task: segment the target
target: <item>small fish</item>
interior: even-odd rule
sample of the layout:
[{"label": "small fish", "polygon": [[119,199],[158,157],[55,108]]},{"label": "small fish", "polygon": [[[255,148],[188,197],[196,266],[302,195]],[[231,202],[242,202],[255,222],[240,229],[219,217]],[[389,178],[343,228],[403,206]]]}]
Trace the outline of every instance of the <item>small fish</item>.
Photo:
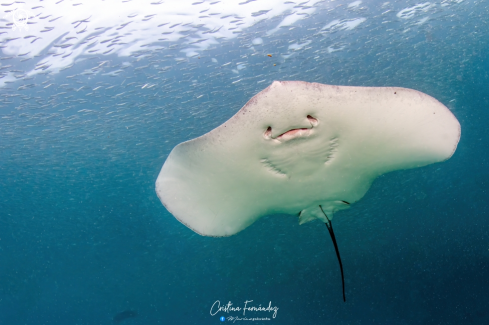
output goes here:
[{"label": "small fish", "polygon": [[124,320],[129,318],[133,318],[137,316],[138,315],[137,311],[131,310],[127,310],[116,314],[113,318],[113,322],[114,324],[118,324]]},{"label": "small fish", "polygon": [[267,54],[268,57],[272,57],[272,54]]}]

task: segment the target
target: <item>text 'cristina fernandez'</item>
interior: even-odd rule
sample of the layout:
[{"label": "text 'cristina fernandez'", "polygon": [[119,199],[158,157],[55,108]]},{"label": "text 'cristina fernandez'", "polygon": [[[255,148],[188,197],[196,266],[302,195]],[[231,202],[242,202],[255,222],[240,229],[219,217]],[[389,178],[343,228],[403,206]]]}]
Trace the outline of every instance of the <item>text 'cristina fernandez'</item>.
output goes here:
[{"label": "text 'cristina fernandez'", "polygon": [[277,312],[279,308],[275,306],[271,307],[271,300],[266,308],[260,304],[257,306],[251,304],[254,300],[245,300],[243,307],[238,306],[234,306],[230,300],[226,305],[221,306],[220,301],[216,300],[212,306],[209,313],[213,316],[220,312],[227,312],[225,313],[234,312],[243,312],[243,316],[246,315],[246,312],[273,312],[272,318],[276,318]]}]

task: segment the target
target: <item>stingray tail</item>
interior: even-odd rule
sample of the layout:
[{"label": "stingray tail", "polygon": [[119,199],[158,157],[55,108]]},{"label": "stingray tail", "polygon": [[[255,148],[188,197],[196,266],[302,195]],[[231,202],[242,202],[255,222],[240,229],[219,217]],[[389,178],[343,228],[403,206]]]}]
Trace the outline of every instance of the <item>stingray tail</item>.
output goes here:
[{"label": "stingray tail", "polygon": [[343,270],[342,263],[338,247],[333,229],[331,221],[324,212],[321,206],[322,205],[318,205],[328,221],[325,224],[328,229],[331,238],[333,242],[336,253],[340,268],[342,281],[343,299],[345,303],[346,301],[345,292],[345,288],[344,275]]}]

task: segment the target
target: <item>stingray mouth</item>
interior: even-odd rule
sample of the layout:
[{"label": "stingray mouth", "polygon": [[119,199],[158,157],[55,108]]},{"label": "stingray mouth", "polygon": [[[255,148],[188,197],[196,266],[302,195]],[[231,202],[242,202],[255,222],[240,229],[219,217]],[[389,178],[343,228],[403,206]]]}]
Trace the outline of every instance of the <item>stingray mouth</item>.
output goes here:
[{"label": "stingray mouth", "polygon": [[301,137],[306,137],[310,135],[311,131],[311,129],[305,128],[301,128],[297,129],[292,129],[276,137],[275,139],[281,141],[285,141]]},{"label": "stingray mouth", "polygon": [[318,125],[318,120],[312,116],[308,115],[307,118],[308,120],[311,124],[311,128],[297,128],[291,129],[281,134],[274,138],[272,136],[272,130],[271,126],[268,127],[264,134],[265,139],[272,139],[277,140],[282,142],[294,139],[307,137],[311,135],[312,131],[313,128]]}]

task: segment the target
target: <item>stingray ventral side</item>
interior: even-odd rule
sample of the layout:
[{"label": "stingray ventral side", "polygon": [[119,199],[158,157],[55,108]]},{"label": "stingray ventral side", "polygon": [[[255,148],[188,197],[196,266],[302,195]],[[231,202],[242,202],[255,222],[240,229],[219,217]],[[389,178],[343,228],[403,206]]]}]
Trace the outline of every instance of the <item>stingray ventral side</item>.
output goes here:
[{"label": "stingray ventral side", "polygon": [[346,208],[363,197],[377,176],[391,171],[419,167],[449,159],[455,151],[461,135],[460,124],[450,110],[431,96],[412,89],[389,87],[356,87],[327,85],[300,81],[276,81],[256,95],[228,121],[203,136],[177,145],[167,158],[156,181],[156,192],[162,203],[178,220],[197,233],[207,236],[230,236],[244,229],[263,216],[282,213],[298,216],[300,224],[316,219],[325,223],[333,240],[342,273],[342,265],[331,222],[335,212]]}]

